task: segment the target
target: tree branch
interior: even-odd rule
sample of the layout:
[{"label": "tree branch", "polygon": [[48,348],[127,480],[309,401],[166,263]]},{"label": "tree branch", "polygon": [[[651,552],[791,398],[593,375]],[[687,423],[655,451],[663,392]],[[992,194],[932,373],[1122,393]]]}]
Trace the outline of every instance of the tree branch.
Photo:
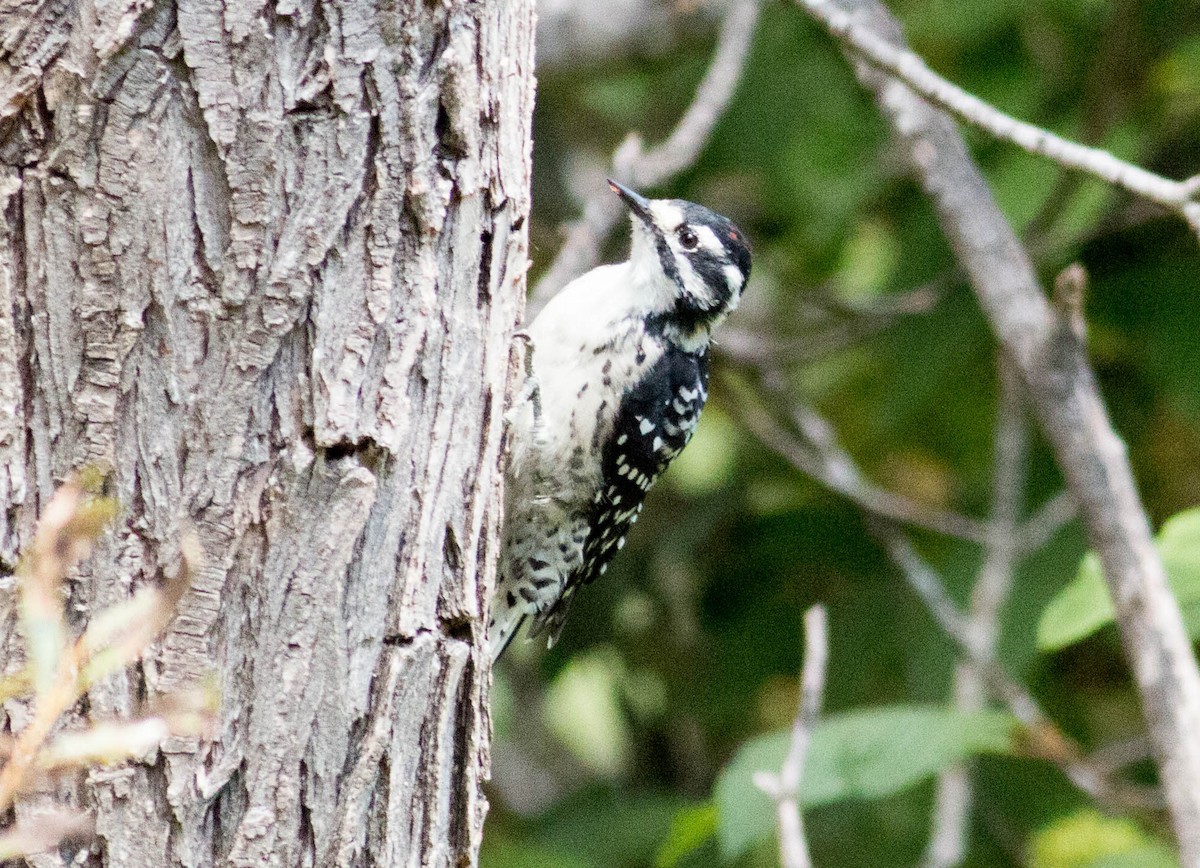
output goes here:
[{"label": "tree branch", "polygon": [[[992,535],[986,546],[984,561],[973,589],[967,625],[982,653],[991,658],[995,657],[1002,610],[1010,592],[1021,547],[1019,523],[1024,490],[1028,439],[1023,407],[1019,395],[1019,384],[1009,366],[1000,364],[1000,393],[995,435],[995,470],[991,521]],[[926,868],[950,868],[960,864],[966,855],[972,794],[966,763],[959,763],[939,775],[930,839],[923,861]],[[986,705],[986,687],[977,667],[961,663],[956,667],[953,692],[955,706],[965,711],[981,711]]]},{"label": "tree branch", "polygon": [[[1034,701],[995,664],[993,654],[982,644],[966,618],[945,590],[940,578],[923,560],[909,540],[892,522],[892,518],[863,505],[867,513],[867,524],[941,628],[958,646],[966,658],[978,669],[994,691],[1006,701],[1017,718],[1028,726],[1042,726],[1045,722]],[[809,406],[789,406],[788,411],[795,420],[807,444],[787,432],[750,394],[749,388],[742,388],[743,400],[739,401],[743,421],[764,443],[805,474],[819,478],[838,477],[849,492],[867,485],[856,463],[838,442],[833,426]],[[777,404],[782,396],[772,395]]]},{"label": "tree branch", "polygon": [[1026,552],[1036,551],[1046,545],[1061,528],[1077,517],[1078,509],[1074,498],[1069,490],[1062,490],[1048,500],[1029,518],[1025,522],[1021,533],[1023,546]]},{"label": "tree branch", "polygon": [[[1156,790],[1111,780],[1104,771],[1082,756],[1082,750],[1043,712],[1035,698],[1003,669],[996,659],[994,643],[988,645],[947,592],[940,576],[920,555],[908,537],[891,520],[867,513],[867,526],[940,627],[949,636],[989,691],[1002,702],[1025,729],[1032,753],[1057,765],[1075,785],[1104,805],[1117,809],[1161,807],[1162,801]],[[803,433],[816,453],[801,466],[794,459],[805,452],[805,446],[795,440],[785,452],[779,449],[787,433],[763,442],[807,475],[813,462],[837,466],[853,485],[862,475],[851,456],[839,445],[833,427],[810,407],[792,408],[792,416],[806,421]],[[743,417],[752,429],[769,416],[744,388]]]},{"label": "tree branch", "polygon": [[[802,472],[852,501],[866,511],[884,518],[919,527],[952,537],[978,543],[986,543],[992,532],[988,523],[963,515],[931,508],[903,496],[878,487],[864,477],[848,454],[843,452],[817,454],[800,442],[751,397],[738,403],[741,421],[765,444]],[[793,415],[793,420],[806,439],[818,447],[832,439],[832,427],[821,417],[807,408],[798,408]],[[729,377],[725,377],[740,393],[748,393],[749,389]]]},{"label": "tree branch", "polygon": [[[726,110],[742,74],[759,18],[759,0],[732,0],[721,26],[716,49],[709,67],[696,92],[693,101],[666,140],[648,151],[643,151],[640,137],[631,133],[613,154],[612,174],[615,179],[637,188],[658,187],[695,163],[708,141],[717,122]],[[570,226],[567,236],[556,257],[533,291],[528,315],[532,316],[556,291],[597,263],[600,244],[625,212],[619,202],[605,189],[585,201],[582,217]]]},{"label": "tree branch", "polygon": [[869,522],[874,534],[941,628],[955,642],[966,659],[990,690],[1025,728],[1031,753],[1057,765],[1074,785],[1103,805],[1112,809],[1163,808],[1163,801],[1157,789],[1111,780],[1107,774],[1108,768],[1095,765],[1080,749],[1045,713],[1032,695],[1006,673],[995,658],[977,645],[968,620],[957,607],[946,591],[940,576],[926,563],[906,536],[896,528],[878,520]]},{"label": "tree branch", "polygon": [[913,91],[963,121],[979,128],[997,138],[1016,145],[1029,153],[1046,157],[1066,168],[1090,174],[1110,184],[1160,205],[1184,218],[1195,233],[1200,236],[1200,203],[1194,200],[1200,189],[1200,175],[1183,181],[1174,181],[1119,159],[1107,151],[1073,142],[1037,126],[1015,119],[946,80],[930,69],[917,54],[856,23],[855,18],[830,0],[797,0],[805,9],[858,58],[903,82]]},{"label": "tree branch", "polygon": [[[915,288],[879,299],[868,306],[851,305],[826,292],[805,293],[804,301],[793,310],[760,310],[753,314],[739,314],[740,326],[730,323],[723,326],[720,344],[721,354],[750,365],[798,365],[828,356],[889,328],[902,318],[927,313],[934,309],[956,283],[954,273],[948,273]],[[774,335],[780,315],[802,321],[817,321],[817,326],[782,335]]]},{"label": "tree branch", "polygon": [[779,775],[759,771],[754,778],[755,784],[775,801],[779,833],[782,868],[811,868],[812,864],[803,830],[803,821],[798,802],[805,760],[812,733],[816,726],[822,705],[828,657],[828,629],[826,612],[823,606],[815,605],[805,612],[805,649],[799,710],[793,724],[790,748]]},{"label": "tree branch", "polygon": [[[1183,864],[1200,866],[1200,726],[1200,678],[1177,602],[1170,592],[1122,443],[1109,421],[1085,353],[1067,321],[1052,311],[1028,258],[967,151],[953,120],[916,95],[909,87],[869,66],[858,66],[859,80],[872,92],[912,162],[956,254],[967,273],[1004,354],[1021,376],[1030,404],[1050,442],[1085,523],[1091,548],[1098,553],[1109,587],[1124,648],[1138,688]],[[811,13],[843,42],[853,59],[861,50],[843,36],[849,25],[887,39],[895,50],[904,50],[895,18],[876,0],[800,0]],[[1125,185],[1147,186],[1145,176],[1123,171],[1116,176]],[[839,11],[850,16],[830,23],[830,15]],[[1179,203],[1190,184],[1173,194]]]}]

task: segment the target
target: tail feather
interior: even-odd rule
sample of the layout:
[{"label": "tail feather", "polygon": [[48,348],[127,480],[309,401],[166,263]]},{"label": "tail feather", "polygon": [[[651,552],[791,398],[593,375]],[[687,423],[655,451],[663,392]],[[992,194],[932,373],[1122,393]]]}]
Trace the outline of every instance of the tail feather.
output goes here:
[{"label": "tail feather", "polygon": [[528,616],[528,612],[516,607],[497,607],[493,608],[489,621],[488,631],[491,654],[493,663],[501,656],[513,640]]},{"label": "tail feather", "polygon": [[560,597],[548,608],[536,614],[529,630],[531,640],[545,634],[548,649],[552,649],[560,637],[566,618],[571,606],[576,586],[568,586]]}]

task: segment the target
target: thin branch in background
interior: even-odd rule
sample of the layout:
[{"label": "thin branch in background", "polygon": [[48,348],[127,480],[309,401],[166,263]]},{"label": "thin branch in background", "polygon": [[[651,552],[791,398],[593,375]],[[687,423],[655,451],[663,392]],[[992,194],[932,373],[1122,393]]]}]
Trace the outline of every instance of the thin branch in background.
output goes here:
[{"label": "thin branch in background", "polygon": [[1105,774],[1111,774],[1132,764],[1152,759],[1151,747],[1146,736],[1135,736],[1113,742],[1095,750],[1089,757],[1089,761],[1098,772]]},{"label": "thin branch in background", "polygon": [[[1079,747],[1044,713],[1036,699],[1003,669],[995,658],[994,647],[987,647],[971,623],[950,596],[940,575],[923,559],[907,535],[889,519],[867,510],[865,519],[870,530],[944,633],[956,643],[961,654],[994,696],[1005,705],[1024,728],[1030,752],[1059,766],[1073,784],[1105,806],[1116,809],[1162,807],[1161,795],[1155,789],[1112,780],[1085,757]],[[802,440],[774,422],[748,387],[739,388],[741,416],[753,433],[768,430],[772,436],[759,439],[808,476],[813,466],[836,466],[851,488],[862,484],[862,474],[850,455],[839,445],[832,425],[808,406],[790,407],[790,414],[800,422]],[[772,392],[771,405],[788,407],[792,403]],[[814,477],[819,480],[830,472],[824,468]]]},{"label": "thin branch in background", "polygon": [[[909,498],[880,488],[861,476],[853,477],[837,466],[828,466],[812,458],[770,415],[756,412],[752,403],[744,406],[744,420],[757,436],[781,455],[820,483],[851,500],[863,509],[883,517],[952,537],[987,546],[993,530],[989,522],[960,514],[933,509]],[[1064,489],[1049,499],[1021,525],[1018,535],[1022,552],[1031,553],[1040,550],[1065,526],[1077,517],[1077,505],[1070,492]],[[768,337],[735,328],[723,333],[720,349],[723,356],[740,366],[759,371],[780,369],[793,359],[784,357]],[[818,423],[813,433],[823,437]]]},{"label": "thin branch in background", "polygon": [[[1003,353],[1020,374],[1028,404],[1050,443],[1080,512],[1091,548],[1097,553],[1112,598],[1124,652],[1137,687],[1182,863],[1200,867],[1200,714],[1200,674],[1176,598],[1172,595],[1123,443],[1112,426],[1087,357],[1069,322],[1050,305],[1032,263],[967,149],[955,121],[902,82],[865,60],[845,32],[869,32],[874,47],[891,42],[890,51],[906,52],[898,21],[879,0],[800,0],[812,15],[835,34],[863,84],[874,96],[903,153],[910,156],[913,173],[930,199],[944,234],[967,275]],[[1179,185],[1119,162],[1100,172],[1100,176],[1143,195],[1156,195],[1193,220],[1195,183]],[[1053,143],[1052,152],[1093,168],[1104,152],[1060,147],[1062,141],[1032,127],[1033,138]],[[830,26],[830,15],[840,15],[837,29]]]},{"label": "thin branch in background", "polygon": [[804,8],[857,57],[901,81],[913,91],[961,120],[1033,154],[1043,156],[1066,168],[1090,174],[1112,185],[1153,202],[1183,217],[1196,234],[1200,236],[1200,203],[1194,199],[1200,191],[1200,175],[1180,182],[1171,180],[1119,159],[1107,151],[1067,140],[1043,128],[1015,119],[946,80],[930,69],[918,54],[896,45],[857,23],[854,17],[828,0],[797,0]]},{"label": "thin branch in background", "polygon": [[1082,264],[1075,262],[1063,269],[1056,277],[1054,284],[1053,301],[1062,319],[1070,328],[1076,340],[1082,345],[1086,340],[1086,326],[1085,303],[1088,284],[1088,275]]},{"label": "thin branch in background", "polygon": [[1028,727],[1040,724],[1040,716],[1033,708],[1036,704],[1032,698],[1023,695],[1023,689],[1011,682],[1007,675],[997,670],[993,659],[985,655],[967,618],[949,595],[939,574],[926,563],[908,537],[893,524],[876,518],[867,517],[867,528],[880,544],[941,629],[958,647],[966,659],[976,666],[997,693],[1004,697],[1015,717]]},{"label": "thin branch in background", "polygon": [[1021,533],[1022,544],[1025,552],[1033,552],[1041,549],[1065,526],[1075,519],[1078,513],[1077,503],[1069,490],[1064,489],[1049,499],[1025,521]]},{"label": "thin branch in background", "polygon": [[[967,624],[976,645],[986,657],[995,658],[1002,610],[1010,593],[1021,547],[1020,522],[1028,447],[1028,433],[1017,380],[1010,366],[1001,362],[999,403],[996,420],[994,485],[991,523],[993,535],[985,547],[984,560],[972,592]],[[939,776],[934,806],[930,840],[923,861],[925,868],[951,868],[961,863],[966,855],[972,797],[972,788],[965,763],[959,763]],[[971,664],[959,662],[955,671],[953,694],[955,707],[966,712],[981,711],[986,707],[986,687],[981,674]]]},{"label": "thin branch in background", "polygon": [[[990,538],[991,530],[988,524],[960,514],[933,509],[901,495],[879,488],[865,478],[849,460],[841,461],[836,453],[816,453],[799,441],[749,394],[749,388],[730,375],[722,379],[747,399],[738,401],[740,419],[764,443],[807,475],[852,501],[869,513],[975,543],[984,543]],[[824,441],[833,436],[827,422],[814,413],[800,408],[793,419],[809,441]]]},{"label": "thin branch in background", "polygon": [[[960,762],[942,772],[938,777],[932,813],[930,838],[920,863],[921,868],[953,868],[962,864],[967,854],[971,816],[973,805],[973,790],[966,763]],[[960,709],[967,705],[965,693],[956,690],[955,706]],[[961,662],[956,669],[956,687],[962,683],[957,674],[969,669]]]},{"label": "thin branch in background", "polygon": [[782,868],[811,868],[812,864],[804,833],[799,797],[808,747],[822,707],[828,657],[828,628],[826,611],[822,605],[814,605],[804,614],[805,652],[802,674],[799,710],[793,724],[789,751],[778,775],[767,772],[757,772],[754,777],[754,784],[774,800],[776,808]]},{"label": "thin branch in background", "polygon": [[1041,715],[1029,709],[1037,704],[995,666],[994,660],[985,653],[968,621],[946,591],[939,576],[925,564],[908,538],[894,526],[897,517],[875,508],[872,498],[863,499],[854,495],[871,488],[853,459],[839,443],[833,426],[811,407],[797,404],[773,389],[770,393],[771,406],[783,407],[796,423],[798,433],[792,433],[774,419],[749,387],[727,374],[723,379],[737,390],[742,421],[765,444],[803,473],[819,481],[837,480],[837,486],[830,485],[865,510],[868,526],[903,573],[942,630],[960,647],[967,659],[977,666],[999,694],[1010,700],[1014,714],[1023,724],[1033,726],[1042,724]]},{"label": "thin branch in background", "polygon": [[1111,779],[1106,768],[1097,766],[1045,713],[1032,695],[1003,670],[995,658],[985,656],[972,644],[974,638],[968,621],[951,599],[940,576],[926,563],[906,536],[896,528],[880,520],[869,521],[873,533],[943,630],[957,644],[967,663],[975,669],[994,696],[1003,703],[1024,728],[1030,753],[1058,766],[1075,786],[1107,808],[1115,810],[1160,809],[1165,806],[1159,789]]},{"label": "thin branch in background", "polygon": [[[759,0],[732,0],[721,26],[713,59],[688,108],[666,140],[650,150],[644,150],[639,137],[632,133],[617,149],[612,160],[612,177],[636,188],[650,188],[662,185],[695,163],[728,105],[744,70],[759,17]],[[556,257],[534,289],[530,301],[528,314],[531,318],[559,289],[597,263],[601,244],[625,211],[606,188],[586,200],[581,218],[570,226],[565,240]]]},{"label": "thin branch in background", "polygon": [[[765,311],[755,318],[740,314],[738,324],[728,323],[722,330],[719,345],[722,354],[744,364],[784,366],[799,365],[829,356],[843,349],[856,345],[872,335],[885,331],[903,318],[931,312],[961,279],[953,270],[941,276],[908,291],[883,296],[866,306],[853,306],[829,294],[807,293],[795,310]],[[787,335],[774,334],[780,320],[818,320],[818,325]]]}]

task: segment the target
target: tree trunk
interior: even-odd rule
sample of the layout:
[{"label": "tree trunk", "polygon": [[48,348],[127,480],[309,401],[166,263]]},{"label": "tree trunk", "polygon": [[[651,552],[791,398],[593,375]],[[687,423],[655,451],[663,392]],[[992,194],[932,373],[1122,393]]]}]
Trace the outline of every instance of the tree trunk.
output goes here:
[{"label": "tree trunk", "polygon": [[[83,617],[174,571],[181,534],[194,526],[207,559],[170,630],[141,667],[88,693],[87,710],[98,717],[127,713],[144,700],[215,673],[223,701],[215,740],[173,739],[144,764],[91,773],[75,795],[95,813],[98,834],[85,864],[115,866],[474,865],[487,804],[479,789],[489,766],[488,670],[481,618],[497,559],[502,420],[513,330],[524,294],[532,98],[532,0],[426,2],[195,0],[0,0],[0,564],[10,568],[58,480],[81,465],[107,465],[123,512],[117,528],[72,584],[72,616]],[[19,643],[5,622],[0,657],[11,662]],[[63,854],[46,854],[30,864],[65,865]]]}]

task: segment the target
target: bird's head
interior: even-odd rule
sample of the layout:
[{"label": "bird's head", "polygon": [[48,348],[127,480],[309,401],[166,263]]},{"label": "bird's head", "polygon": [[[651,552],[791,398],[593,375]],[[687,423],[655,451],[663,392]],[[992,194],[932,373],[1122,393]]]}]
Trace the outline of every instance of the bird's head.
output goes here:
[{"label": "bird's head", "polygon": [[737,305],[751,269],[751,253],[745,236],[730,220],[702,206],[682,200],[651,200],[610,179],[609,185],[629,209],[633,227],[630,260],[638,287],[652,308],[649,318],[651,325],[662,329],[664,334],[685,344],[706,343],[709,334]]}]

